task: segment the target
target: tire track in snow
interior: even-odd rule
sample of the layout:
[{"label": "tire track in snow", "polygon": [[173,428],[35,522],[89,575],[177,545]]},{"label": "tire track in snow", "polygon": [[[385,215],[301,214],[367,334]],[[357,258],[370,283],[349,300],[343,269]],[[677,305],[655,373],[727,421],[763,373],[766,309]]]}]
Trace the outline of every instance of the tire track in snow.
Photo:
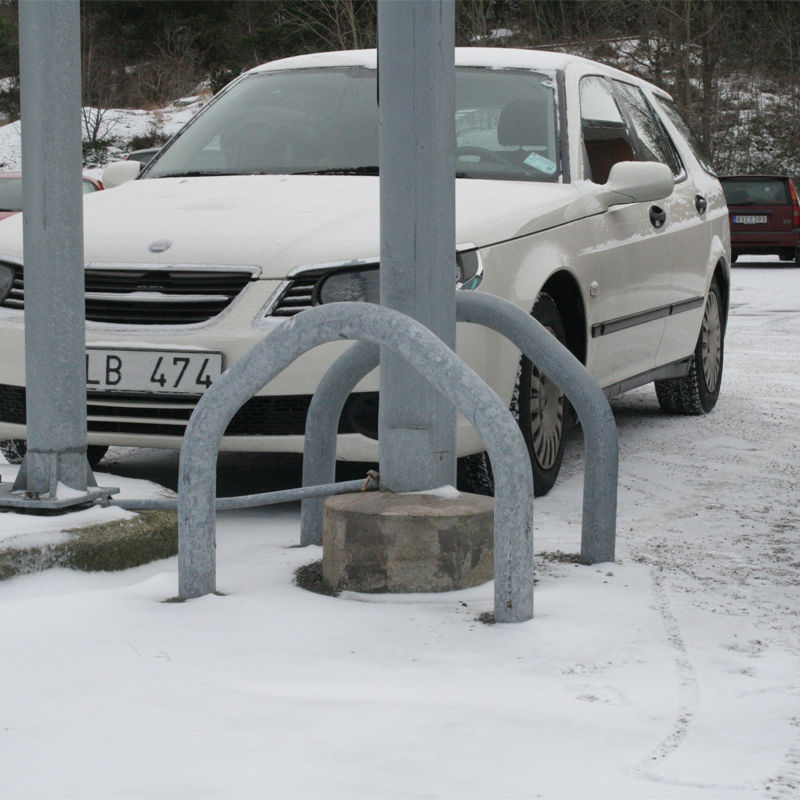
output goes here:
[{"label": "tire track in snow", "polygon": [[657,609],[662,620],[668,641],[673,651],[678,672],[678,682],[682,700],[677,719],[672,729],[657,746],[635,766],[633,772],[639,777],[664,782],[662,777],[651,774],[649,770],[665,759],[680,746],[696,713],[699,700],[699,684],[677,621],[670,609],[667,595],[664,585],[663,567],[651,565],[650,572]]},{"label": "tire track in snow", "polygon": [[[654,773],[654,769],[681,746],[697,713],[700,697],[699,683],[677,620],[671,610],[664,579],[664,566],[650,564],[650,572],[657,609],[662,620],[668,641],[672,649],[678,673],[678,684],[682,699],[677,718],[670,732],[661,740],[657,746],[633,767],[632,774],[637,778],[655,783],[706,789],[745,790],[752,787],[715,783],[705,783],[693,781],[683,781]],[[784,800],[782,795],[775,800]]]}]

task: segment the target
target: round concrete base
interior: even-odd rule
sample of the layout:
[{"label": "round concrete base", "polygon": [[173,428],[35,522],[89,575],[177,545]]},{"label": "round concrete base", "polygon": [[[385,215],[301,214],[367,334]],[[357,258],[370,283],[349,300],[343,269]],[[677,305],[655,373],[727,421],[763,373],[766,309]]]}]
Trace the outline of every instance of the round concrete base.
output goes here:
[{"label": "round concrete base", "polygon": [[323,578],[333,589],[366,592],[439,592],[465,588],[487,582],[493,578],[493,498],[461,493],[453,497],[440,494],[394,494],[387,491],[334,496],[326,499],[323,528]]}]

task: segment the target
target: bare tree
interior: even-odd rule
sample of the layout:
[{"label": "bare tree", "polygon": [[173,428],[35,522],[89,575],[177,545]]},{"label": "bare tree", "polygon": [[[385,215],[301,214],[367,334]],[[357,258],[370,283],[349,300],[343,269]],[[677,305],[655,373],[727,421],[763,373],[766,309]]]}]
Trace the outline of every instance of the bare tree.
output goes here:
[{"label": "bare tree", "polygon": [[325,0],[325,2],[306,2],[286,3],[283,7],[282,14],[287,26],[296,33],[309,34],[325,49],[339,50],[348,49],[357,49],[374,46],[377,41],[377,8],[375,0]]},{"label": "bare tree", "polygon": [[153,56],[145,62],[137,66],[134,72],[141,99],[147,105],[160,105],[192,90],[201,80],[203,73],[201,67],[201,55],[197,47],[198,33],[180,24],[167,27],[155,43]]}]

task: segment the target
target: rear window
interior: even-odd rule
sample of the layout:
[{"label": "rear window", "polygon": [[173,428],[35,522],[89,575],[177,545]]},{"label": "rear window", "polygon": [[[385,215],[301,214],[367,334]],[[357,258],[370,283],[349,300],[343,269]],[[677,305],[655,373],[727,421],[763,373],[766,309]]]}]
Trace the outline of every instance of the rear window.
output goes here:
[{"label": "rear window", "polygon": [[782,205],[791,203],[788,182],[777,179],[727,179],[722,179],[722,185],[728,205]]}]

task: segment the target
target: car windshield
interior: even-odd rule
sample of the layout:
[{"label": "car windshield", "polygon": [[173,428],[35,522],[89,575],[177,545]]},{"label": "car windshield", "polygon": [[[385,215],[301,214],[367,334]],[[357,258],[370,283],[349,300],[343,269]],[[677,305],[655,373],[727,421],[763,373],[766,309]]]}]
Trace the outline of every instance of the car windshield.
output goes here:
[{"label": "car windshield", "polygon": [[[160,156],[143,176],[147,178],[211,175],[280,174],[378,174],[377,70],[361,67],[285,70],[249,74],[219,95]],[[457,177],[543,181],[557,181],[560,173],[555,84],[554,76],[525,70],[497,70],[467,68],[456,70],[456,171]]]},{"label": "car windshield", "polygon": [[13,177],[0,180],[0,211],[20,211],[23,206],[22,178]]},{"label": "car windshield", "polygon": [[726,178],[721,181],[728,205],[753,205],[790,204],[791,200],[787,181],[772,179],[734,179]]}]

